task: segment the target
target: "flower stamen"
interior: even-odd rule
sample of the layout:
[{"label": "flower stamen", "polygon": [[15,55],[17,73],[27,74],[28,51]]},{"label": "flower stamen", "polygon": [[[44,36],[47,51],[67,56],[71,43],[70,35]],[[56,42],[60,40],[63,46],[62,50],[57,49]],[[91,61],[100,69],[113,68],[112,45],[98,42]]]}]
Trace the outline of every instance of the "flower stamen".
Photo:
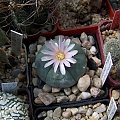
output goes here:
[{"label": "flower stamen", "polygon": [[62,52],[57,52],[56,55],[56,59],[59,60],[63,60],[65,58],[65,54]]}]

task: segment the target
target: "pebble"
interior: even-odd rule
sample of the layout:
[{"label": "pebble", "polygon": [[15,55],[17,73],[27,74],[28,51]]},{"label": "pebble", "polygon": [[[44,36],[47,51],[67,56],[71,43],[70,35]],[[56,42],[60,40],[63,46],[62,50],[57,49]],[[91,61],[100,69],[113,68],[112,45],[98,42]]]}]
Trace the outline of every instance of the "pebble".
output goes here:
[{"label": "pebble", "polygon": [[38,116],[38,120],[39,119],[43,117],[46,117],[47,115],[45,111],[41,112]]},{"label": "pebble", "polygon": [[116,90],[112,90],[112,97],[116,100],[120,97],[120,93]]},{"label": "pebble", "polygon": [[79,90],[77,86],[73,86],[72,89],[72,91],[75,95],[79,93]]},{"label": "pebble", "polygon": [[102,86],[102,82],[101,78],[93,78],[93,85],[98,88],[101,88]]},{"label": "pebble", "polygon": [[105,112],[107,108],[106,109],[106,105],[102,104],[95,109],[94,110],[95,112],[100,113]]},{"label": "pebble", "polygon": [[18,77],[19,81],[24,81],[25,79],[25,75],[21,73],[19,73],[17,77]]},{"label": "pebble", "polygon": [[18,75],[19,73],[20,75],[21,70],[19,69],[14,69],[12,72],[12,76],[16,78]]},{"label": "pebble", "polygon": [[38,86],[38,78],[35,77],[35,79],[33,76],[32,81],[32,82],[34,86]]},{"label": "pebble", "polygon": [[101,90],[100,89],[95,87],[91,87],[90,90],[91,96],[96,97],[100,94]]},{"label": "pebble", "polygon": [[62,116],[65,118],[70,118],[72,115],[71,111],[66,111],[62,113]]},{"label": "pebble", "polygon": [[42,89],[36,88],[35,87],[33,91],[34,97],[37,97],[39,93],[42,93],[43,92]]},{"label": "pebble", "polygon": [[61,107],[59,107],[55,109],[53,113],[53,117],[55,117],[59,118],[61,116],[62,112]]},{"label": "pebble", "polygon": [[52,87],[46,84],[45,84],[42,89],[43,89],[44,92],[51,92],[52,88]]},{"label": "pebble", "polygon": [[88,38],[85,32],[83,32],[80,37],[80,39],[82,42],[87,41],[88,41]]},{"label": "pebble", "polygon": [[40,99],[46,106],[49,105],[55,101],[56,99],[52,94],[46,93],[39,93],[38,95]]},{"label": "pebble", "polygon": [[30,54],[34,54],[36,51],[37,46],[36,48],[37,44],[35,42],[34,44],[30,44],[29,49]]},{"label": "pebble", "polygon": [[76,43],[81,46],[81,42],[80,42],[79,38],[72,38],[72,41]]},{"label": "pebble", "polygon": [[79,79],[77,86],[79,90],[83,92],[87,90],[90,85],[90,79],[89,75],[85,75]]},{"label": "pebble", "polygon": [[66,88],[65,87],[64,92],[66,95],[70,95],[71,93],[71,89],[70,88]]},{"label": "pebble", "polygon": [[88,108],[87,113],[86,111],[86,116],[88,116],[92,115],[93,111],[91,108]]},{"label": "pebble", "polygon": [[57,97],[57,102],[60,103],[61,102],[65,102],[69,101],[69,98],[66,96],[57,96],[56,99]]},{"label": "pebble", "polygon": [[101,66],[102,62],[101,64],[101,60],[96,57],[92,57],[92,59],[96,62],[97,66]]},{"label": "pebble", "polygon": [[60,92],[61,89],[59,88],[53,88],[52,86],[52,93],[55,93]]},{"label": "pebble", "polygon": [[80,94],[82,100],[83,99],[87,99],[91,97],[91,94],[88,92],[83,92]]},{"label": "pebble", "polygon": [[92,46],[90,49],[91,54],[95,55],[97,52],[97,50],[95,46]]},{"label": "pebble", "polygon": [[69,97],[69,101],[75,101],[76,99],[76,95],[74,94],[72,94],[67,97]]},{"label": "pebble", "polygon": [[88,34],[88,39],[91,44],[94,45],[95,44],[95,40],[93,36],[89,35]]},{"label": "pebble", "polygon": [[70,110],[73,116],[77,114],[78,112],[78,108],[71,108]]},{"label": "pebble", "polygon": [[53,110],[49,110],[48,112],[47,110],[47,116],[52,118],[53,116]]},{"label": "pebble", "polygon": [[35,98],[34,102],[37,104],[43,104],[43,103],[38,96],[37,98]]},{"label": "pebble", "polygon": [[44,44],[46,40],[46,37],[40,36],[38,39],[38,44]]}]

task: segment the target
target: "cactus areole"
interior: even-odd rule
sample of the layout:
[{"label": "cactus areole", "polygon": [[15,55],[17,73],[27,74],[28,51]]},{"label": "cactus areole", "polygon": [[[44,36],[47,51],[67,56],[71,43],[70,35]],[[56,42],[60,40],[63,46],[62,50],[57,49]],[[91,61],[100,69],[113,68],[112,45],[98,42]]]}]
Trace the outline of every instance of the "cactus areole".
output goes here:
[{"label": "cactus areole", "polygon": [[87,59],[83,49],[80,46],[69,39],[63,39],[63,37],[59,36],[59,39],[51,40],[45,43],[39,51],[37,55],[36,56],[35,64],[38,76],[47,84],[53,87],[65,88],[70,87],[77,83],[77,82],[81,76],[83,76],[86,71],[87,61]]}]

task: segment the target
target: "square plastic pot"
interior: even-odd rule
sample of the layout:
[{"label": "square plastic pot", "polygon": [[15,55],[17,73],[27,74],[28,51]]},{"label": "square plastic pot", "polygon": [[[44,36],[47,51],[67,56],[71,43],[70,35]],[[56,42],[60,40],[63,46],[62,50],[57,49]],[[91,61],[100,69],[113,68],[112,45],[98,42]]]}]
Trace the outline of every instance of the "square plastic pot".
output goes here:
[{"label": "square plastic pot", "polygon": [[[98,32],[99,30],[100,40],[102,47],[103,50],[104,43],[101,33],[101,26],[103,25],[107,26],[107,29],[110,29],[111,28],[112,30],[111,25],[112,21],[102,21],[99,25]],[[120,86],[120,82],[118,80],[114,80],[109,74],[108,79],[107,83],[110,85],[108,86],[115,87]],[[105,62],[105,57],[103,52],[103,54],[102,57],[103,55],[102,60],[104,64]],[[105,28],[105,30],[106,30],[106,29]]]},{"label": "square plastic pot", "polygon": [[[87,28],[89,27],[82,28],[78,28],[73,30],[69,30],[63,31],[61,30],[57,31],[56,35],[72,36],[77,36],[81,34],[83,32],[84,32],[89,35],[93,35],[96,39],[98,41],[94,41],[96,42],[96,46],[98,50],[99,56],[98,54],[99,59],[103,60],[102,59],[103,56],[104,58],[103,54],[102,45],[100,41],[99,35],[98,26],[90,26],[92,27]],[[53,103],[50,105],[49,106],[50,107],[63,105],[67,105],[74,104],[83,103],[85,102],[97,100],[107,98],[108,94],[108,89],[106,85],[107,84],[105,84],[102,89],[105,91],[105,94],[102,95],[95,98],[92,97],[92,98],[84,100],[78,101],[69,102],[59,103]],[[44,105],[45,104],[40,105],[35,103],[34,102],[33,90],[34,88],[31,82],[29,83],[31,83],[30,86],[31,97],[33,105],[33,107],[34,109],[39,108],[46,108],[49,107]],[[32,73],[31,71],[32,69],[32,65],[29,64],[29,71],[28,69],[29,73],[30,81],[32,81],[32,75],[31,77]],[[55,37],[53,36],[49,36],[49,38],[51,37]],[[103,67],[103,63],[104,63],[102,60],[102,65]]]}]

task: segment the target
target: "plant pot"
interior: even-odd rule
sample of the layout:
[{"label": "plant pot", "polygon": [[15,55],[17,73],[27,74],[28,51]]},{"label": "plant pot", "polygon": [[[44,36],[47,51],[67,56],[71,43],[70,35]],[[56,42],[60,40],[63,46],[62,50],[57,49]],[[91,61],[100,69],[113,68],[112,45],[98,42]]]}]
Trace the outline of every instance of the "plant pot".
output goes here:
[{"label": "plant pot", "polygon": [[6,64],[4,65],[3,63],[3,74],[1,74],[1,83],[5,83],[18,82],[18,83],[17,87],[21,87],[19,88],[23,87],[28,86],[29,82],[29,77],[27,73],[28,69],[27,58],[27,52],[26,47],[23,43],[21,52],[19,56],[17,56],[13,53],[11,51],[11,45],[6,45],[1,48],[4,49],[5,53],[8,54],[8,59],[10,64]]},{"label": "plant pot", "polygon": [[[79,35],[83,32],[86,32],[87,35],[94,35],[95,39],[96,37],[95,45],[98,51],[98,55],[97,56],[100,60],[103,56],[103,52],[101,48],[101,42],[98,40],[100,40],[99,37],[98,26],[92,26],[88,29],[87,27],[83,29],[81,28],[76,29],[74,30],[58,31],[57,35],[71,36],[75,36]],[[75,100],[73,101],[65,102],[57,103],[53,103],[50,105],[49,105],[50,107],[55,106],[59,106],[60,104],[65,105],[74,104],[81,103],[91,100],[95,100],[102,99],[106,98],[108,94],[108,90],[106,86],[106,84],[105,84],[102,89],[103,91],[104,89],[105,93],[101,95],[96,97],[96,98],[93,97],[88,99],[76,101]],[[32,86],[30,88],[32,101],[34,109],[41,107],[43,108],[47,108],[48,107],[42,104],[40,105],[41,104],[36,104],[34,101],[33,89],[36,87],[33,87],[32,78],[33,78],[32,63],[29,63],[29,68],[30,84],[28,85]],[[40,83],[37,84],[40,84],[38,88],[42,88],[45,84],[44,82]],[[49,37],[50,40],[50,37],[54,37],[52,36]],[[103,66],[103,62],[102,60],[102,64]]]},{"label": "plant pot", "polygon": [[[100,21],[104,19],[108,19],[109,18],[109,14],[106,18],[105,11],[104,9],[104,13],[101,13],[104,8],[105,10],[108,6],[107,7],[107,3],[106,1],[102,2],[102,8],[98,10],[97,10],[97,7],[94,6],[92,10],[91,11],[92,12],[89,12],[88,12],[91,7],[90,7],[89,8],[88,3],[90,4],[90,5],[93,3],[89,3],[87,0],[88,4],[87,2],[86,4],[86,1],[84,2],[79,1],[78,5],[75,1],[73,4],[71,4],[68,2],[67,4],[67,2],[62,4],[61,7],[64,4],[65,4],[67,5],[62,8],[60,8],[60,9],[64,9],[60,11],[59,9],[59,14],[58,17],[59,15],[58,21],[58,25],[57,23],[58,30],[62,30],[63,31],[76,29],[82,27],[80,28],[88,27],[89,29],[89,26],[97,26],[97,25]],[[66,22],[65,19],[62,23],[61,20],[65,18],[66,18]],[[81,6],[81,8],[78,12],[77,7],[79,9]],[[84,3],[87,6],[84,8]],[[74,7],[75,5],[74,4],[77,4],[75,8]],[[93,10],[95,8],[96,8],[96,10],[97,11]],[[89,9],[86,10],[86,7]],[[85,14],[84,11],[85,11],[87,12]],[[79,12],[80,10],[81,12],[80,14]],[[108,11],[107,11],[108,13],[110,12]],[[93,14],[91,15],[90,13],[91,13]],[[85,16],[86,14],[87,16],[87,17]],[[70,25],[67,24],[69,23]],[[70,16],[71,14],[71,18]],[[68,8],[70,9],[67,9]],[[64,15],[61,15],[62,14]],[[99,16],[100,15],[102,16]]]},{"label": "plant pot", "polygon": [[[91,101],[83,103],[72,104],[66,105],[61,105],[60,104],[59,109],[61,108],[62,110],[61,109],[62,113],[61,111],[63,117],[63,110],[62,112],[63,108],[65,112],[65,109],[67,109],[67,111],[74,109],[78,109],[83,107],[81,106],[85,106],[94,105],[98,103],[99,105],[100,103],[105,105],[108,106],[109,102],[109,100],[107,99],[102,99],[104,100]],[[35,119],[36,120],[40,120],[38,119],[43,120],[44,120],[45,117],[44,117],[38,118],[38,115],[40,117],[40,113],[44,111],[45,112],[50,111],[48,110],[53,110],[57,111],[55,109],[57,108],[58,110],[58,106],[51,106],[53,107],[48,107],[44,109],[43,108],[39,108],[35,110],[35,115],[34,113]],[[76,112],[75,117],[78,113],[80,112]],[[82,113],[81,115],[85,114],[86,113]],[[54,117],[54,113],[53,111],[53,115]]]},{"label": "plant pot", "polygon": [[[102,21],[99,25],[99,33],[101,36],[100,37],[100,41],[102,45],[102,49],[104,45],[103,35],[102,37],[101,32],[101,31],[108,30],[110,29],[115,30],[111,28],[111,22],[113,21]],[[119,80],[115,79],[114,77],[114,80],[110,74],[108,77],[108,81],[107,82],[110,86],[115,87],[120,86],[120,84]],[[105,62],[105,58],[104,53],[102,58],[103,62]],[[103,26],[103,27],[102,28],[102,26]],[[104,28],[104,26],[105,26],[105,27]]]},{"label": "plant pot", "polygon": [[[26,88],[21,88],[19,89],[18,89],[13,93],[12,94],[6,93],[1,92],[0,95],[1,93],[1,99],[4,99],[4,101],[5,102],[1,102],[1,104],[3,107],[2,109],[1,107],[1,112],[3,112],[4,108],[5,110],[4,106],[12,112],[10,113],[7,113],[9,116],[10,119],[12,115],[12,117],[14,116],[15,119],[16,115],[17,114],[19,113],[19,116],[16,118],[19,119],[18,117],[24,118],[23,117],[27,119],[28,118],[29,120],[33,120],[33,111],[31,103],[30,94],[29,90]],[[2,117],[4,118],[8,116],[5,116],[7,114],[3,113],[0,113],[2,114],[0,115],[5,114],[4,116],[3,115]],[[25,113],[24,115],[20,113],[22,112],[24,113],[22,110],[26,111],[25,112]],[[19,107],[17,106],[21,106],[22,109],[18,109],[17,108]],[[3,96],[6,95],[6,99],[5,100]],[[11,105],[12,105],[14,104],[14,105],[12,108]],[[17,111],[16,113],[16,108],[17,110]],[[14,112],[12,111],[13,109],[14,111]],[[10,115],[8,114],[12,114]],[[5,105],[2,105],[3,104]]]}]

